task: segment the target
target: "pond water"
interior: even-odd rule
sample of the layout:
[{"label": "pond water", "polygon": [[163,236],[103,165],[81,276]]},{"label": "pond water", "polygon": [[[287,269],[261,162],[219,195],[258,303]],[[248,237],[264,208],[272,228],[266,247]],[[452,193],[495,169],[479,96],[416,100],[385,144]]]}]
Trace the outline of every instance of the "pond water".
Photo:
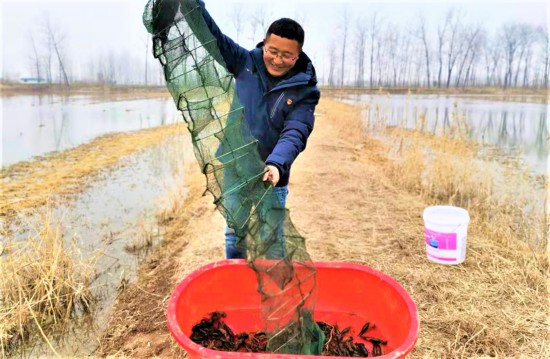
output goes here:
[{"label": "pond water", "polygon": [[468,137],[475,140],[483,145],[496,146],[509,156],[520,156],[533,173],[547,175],[547,169],[549,128],[548,119],[548,105],[541,103],[533,103],[493,100],[489,98],[483,98],[435,95],[390,95],[356,94],[339,97],[341,101],[355,105],[368,106],[369,111],[365,111],[365,121],[369,124],[382,120],[386,126],[398,126],[410,129],[419,128],[424,121],[424,131],[439,134],[449,129],[451,125],[459,119],[467,124]]},{"label": "pond water", "polygon": [[36,156],[43,155],[50,152],[68,149],[90,141],[96,137],[109,133],[132,131],[173,123],[181,119],[171,98],[158,98],[101,102],[89,96],[30,95],[26,96],[0,97],[2,110],[2,144],[1,149],[2,167],[21,161],[29,160]]}]

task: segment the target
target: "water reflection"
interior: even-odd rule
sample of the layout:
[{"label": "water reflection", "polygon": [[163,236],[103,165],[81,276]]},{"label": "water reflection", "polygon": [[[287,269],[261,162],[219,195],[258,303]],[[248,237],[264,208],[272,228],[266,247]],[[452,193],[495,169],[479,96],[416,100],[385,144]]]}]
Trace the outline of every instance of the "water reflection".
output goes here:
[{"label": "water reflection", "polygon": [[462,130],[471,138],[483,145],[491,145],[500,147],[507,154],[513,156],[520,156],[531,168],[535,174],[547,174],[548,141],[549,133],[547,114],[547,108],[545,104],[517,102],[508,102],[483,99],[478,100],[470,98],[455,96],[421,95],[416,96],[410,95],[377,95],[359,94],[342,97],[342,101],[358,105],[369,105],[369,109],[366,113],[368,125],[372,125],[381,120],[388,126],[399,126],[411,129],[415,128],[437,134],[447,133],[457,126],[463,126]]},{"label": "water reflection", "polygon": [[61,151],[87,142],[98,136],[114,132],[124,132],[164,125],[178,121],[179,117],[171,99],[167,98],[160,98],[102,102],[98,102],[87,96],[78,96],[36,95],[32,96],[2,97],[2,113],[3,117],[2,132],[2,167],[54,151]]}]

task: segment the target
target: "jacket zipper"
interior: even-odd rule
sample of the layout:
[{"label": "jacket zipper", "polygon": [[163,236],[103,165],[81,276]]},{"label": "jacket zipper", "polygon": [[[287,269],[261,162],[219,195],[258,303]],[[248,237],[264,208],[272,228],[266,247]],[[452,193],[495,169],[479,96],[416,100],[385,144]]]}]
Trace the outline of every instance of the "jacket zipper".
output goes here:
[{"label": "jacket zipper", "polygon": [[285,95],[285,91],[284,93],[283,91],[277,100],[270,114],[270,119],[273,119],[273,117],[280,102],[284,96]]}]

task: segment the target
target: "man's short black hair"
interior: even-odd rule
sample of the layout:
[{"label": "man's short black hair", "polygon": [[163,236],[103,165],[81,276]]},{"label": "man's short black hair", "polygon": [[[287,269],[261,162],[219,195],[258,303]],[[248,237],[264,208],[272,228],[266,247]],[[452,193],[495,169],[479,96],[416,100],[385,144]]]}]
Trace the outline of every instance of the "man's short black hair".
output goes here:
[{"label": "man's short black hair", "polygon": [[304,39],[304,31],[300,24],[294,20],[287,18],[282,18],[273,22],[268,29],[266,35],[266,39],[271,34],[292,40],[296,40],[300,45],[300,47],[303,47]]}]

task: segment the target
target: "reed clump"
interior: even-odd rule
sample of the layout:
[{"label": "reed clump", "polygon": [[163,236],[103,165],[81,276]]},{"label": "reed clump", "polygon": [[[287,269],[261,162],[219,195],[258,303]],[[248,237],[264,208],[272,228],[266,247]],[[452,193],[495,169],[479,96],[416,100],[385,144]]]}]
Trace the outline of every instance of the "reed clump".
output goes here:
[{"label": "reed clump", "polygon": [[25,238],[11,239],[7,238],[3,254],[0,258],[0,270],[2,277],[0,284],[0,342],[2,357],[8,356],[34,342],[34,338],[41,336],[55,354],[54,349],[50,339],[68,329],[69,319],[79,318],[91,312],[96,298],[92,291],[91,284],[94,277],[94,258],[84,260],[74,245],[68,243],[63,237],[63,230],[60,224],[53,219],[50,210],[45,210],[39,214],[39,225],[28,233]]}]

